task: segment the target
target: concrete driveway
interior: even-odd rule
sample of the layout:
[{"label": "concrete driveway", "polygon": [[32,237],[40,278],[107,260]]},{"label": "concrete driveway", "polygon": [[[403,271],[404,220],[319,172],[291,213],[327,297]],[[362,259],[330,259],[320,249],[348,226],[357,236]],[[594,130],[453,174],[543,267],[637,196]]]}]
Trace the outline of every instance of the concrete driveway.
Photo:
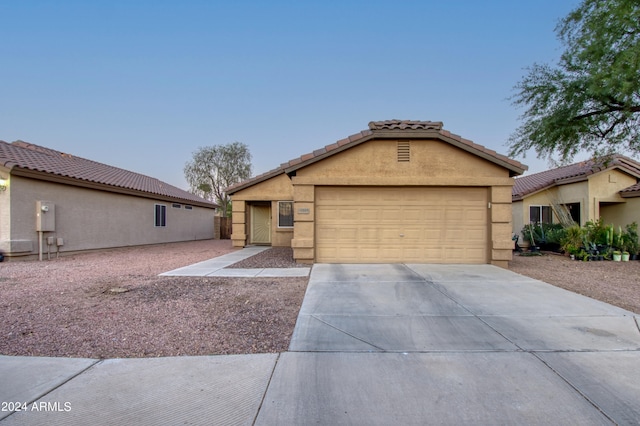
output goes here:
[{"label": "concrete driveway", "polygon": [[640,424],[640,333],[637,320],[632,313],[490,265],[335,265],[319,264],[314,266],[289,351],[280,356],[257,419],[257,424]]}]

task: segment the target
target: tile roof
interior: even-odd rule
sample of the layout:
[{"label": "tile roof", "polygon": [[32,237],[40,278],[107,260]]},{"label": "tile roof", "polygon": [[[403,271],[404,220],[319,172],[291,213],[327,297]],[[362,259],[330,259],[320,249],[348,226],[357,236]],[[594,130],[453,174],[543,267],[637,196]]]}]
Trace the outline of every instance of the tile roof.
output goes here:
[{"label": "tile roof", "polygon": [[528,195],[553,186],[568,183],[585,180],[590,176],[599,172],[613,168],[620,168],[640,179],[640,163],[621,155],[612,155],[614,156],[596,160],[592,159],[576,163],[529,175],[516,178],[514,186],[512,190],[512,199],[515,201],[519,200]]},{"label": "tile roof", "polygon": [[401,120],[385,120],[387,121],[369,122],[369,129],[374,130],[431,130],[429,129],[438,130],[442,130],[443,124],[442,122],[419,121]]},{"label": "tile roof", "polygon": [[640,197],[640,182],[636,184],[619,191],[620,195],[625,198],[638,197]]},{"label": "tile roof", "polygon": [[522,174],[527,168],[525,165],[455,134],[443,129],[443,122],[401,120],[388,120],[384,121],[371,121],[367,129],[307,154],[284,163],[272,170],[226,188],[228,195],[261,182],[283,173],[289,173],[327,157],[359,144],[375,138],[433,138],[442,140],[509,169],[511,176]]},{"label": "tile roof", "polygon": [[42,172],[55,176],[73,179],[82,182],[104,185],[113,189],[128,190],[178,201],[189,204],[195,204],[208,207],[216,207],[217,205],[200,197],[151,177],[93,161],[23,141],[18,141],[11,143],[0,141],[0,165],[12,169],[11,174],[21,169]]}]

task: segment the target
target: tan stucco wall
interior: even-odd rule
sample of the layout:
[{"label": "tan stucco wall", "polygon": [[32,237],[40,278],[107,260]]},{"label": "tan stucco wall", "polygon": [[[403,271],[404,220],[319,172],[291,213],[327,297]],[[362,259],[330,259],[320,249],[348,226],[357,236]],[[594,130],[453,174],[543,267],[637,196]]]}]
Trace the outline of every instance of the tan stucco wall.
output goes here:
[{"label": "tan stucco wall", "polygon": [[507,170],[444,142],[436,140],[411,140],[411,162],[397,162],[397,141],[388,140],[372,140],[308,166],[297,171],[295,179],[298,184],[333,185],[373,185],[464,186],[489,186],[495,184],[496,178],[503,177],[510,180]]},{"label": "tan stucco wall", "polygon": [[[16,176],[11,176],[10,202],[5,203],[7,193],[2,194],[2,207],[0,217],[10,216],[8,233],[6,227],[6,219],[2,220],[3,225],[0,242],[2,249],[16,255],[32,255],[38,253],[38,233],[36,229],[36,201],[47,201],[55,204],[55,231],[44,233],[45,242],[48,236],[64,238],[64,243],[60,252],[64,252],[202,239],[210,239],[214,237],[214,210],[195,206],[190,210],[172,207],[172,202],[162,201],[43,181]],[[166,205],[167,219],[167,227],[154,227],[155,204]],[[55,252],[55,245],[50,248]]]},{"label": "tan stucco wall", "polygon": [[[524,226],[525,221],[524,208],[524,201],[520,200],[512,203],[512,234],[518,234],[520,239],[519,244],[523,241],[523,237],[520,232]],[[527,210],[528,212],[528,205]]]},{"label": "tan stucco wall", "polygon": [[617,227],[622,226],[623,227],[634,222],[640,224],[640,197],[635,198],[626,198],[624,203],[601,206],[600,213],[605,224],[612,224]]},{"label": "tan stucco wall", "polygon": [[278,201],[293,201],[293,187],[291,181],[287,175],[281,174],[232,195],[232,243],[234,247],[244,247],[248,242],[250,205],[251,202],[270,201],[271,205],[272,224],[271,241],[272,246],[278,246],[287,247],[291,246],[291,242],[294,230],[289,228],[278,228],[277,216],[278,212]]},{"label": "tan stucco wall", "polygon": [[[490,188],[490,217],[488,241],[489,262],[506,268],[512,255],[511,192],[513,182],[508,170],[440,140],[411,140],[411,162],[397,162],[397,140],[371,140],[299,169],[292,178],[281,174],[233,194],[233,245],[239,247],[247,245],[249,207],[251,202],[272,200],[272,215],[277,215],[277,200],[294,200],[294,231],[292,235],[277,239],[277,243],[293,247],[296,261],[311,263],[315,260],[315,224],[314,219],[316,186],[332,186],[339,185],[362,186],[470,186]],[[273,217],[272,228],[276,226],[277,218]]]},{"label": "tan stucco wall", "polygon": [[595,220],[601,216],[600,207],[600,203],[620,202],[624,202],[624,198],[620,197],[619,191],[637,183],[636,178],[629,175],[619,170],[614,169],[603,172],[590,177],[589,182],[590,199],[589,208],[590,218]]}]

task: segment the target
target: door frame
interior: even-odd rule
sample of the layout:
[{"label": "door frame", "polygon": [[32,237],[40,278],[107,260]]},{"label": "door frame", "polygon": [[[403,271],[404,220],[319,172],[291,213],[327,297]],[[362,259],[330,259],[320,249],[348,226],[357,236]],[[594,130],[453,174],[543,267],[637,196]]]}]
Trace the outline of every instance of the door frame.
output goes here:
[{"label": "door frame", "polygon": [[[271,230],[272,218],[271,203],[267,202],[262,203],[254,203],[250,204],[249,225],[249,243],[259,245],[270,245],[272,241],[272,228]],[[256,236],[256,226],[264,225],[264,223],[256,219],[256,211],[263,210],[268,211],[268,220],[267,227],[268,225],[267,240],[265,241],[256,241],[255,234]]]}]

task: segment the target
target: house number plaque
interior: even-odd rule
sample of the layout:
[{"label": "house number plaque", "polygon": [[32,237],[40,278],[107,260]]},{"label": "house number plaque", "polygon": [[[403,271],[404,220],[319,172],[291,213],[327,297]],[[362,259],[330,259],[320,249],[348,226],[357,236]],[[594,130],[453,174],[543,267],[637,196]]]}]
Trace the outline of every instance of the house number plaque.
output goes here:
[{"label": "house number plaque", "polygon": [[299,208],[298,210],[298,214],[310,214],[310,209],[308,208]]}]

